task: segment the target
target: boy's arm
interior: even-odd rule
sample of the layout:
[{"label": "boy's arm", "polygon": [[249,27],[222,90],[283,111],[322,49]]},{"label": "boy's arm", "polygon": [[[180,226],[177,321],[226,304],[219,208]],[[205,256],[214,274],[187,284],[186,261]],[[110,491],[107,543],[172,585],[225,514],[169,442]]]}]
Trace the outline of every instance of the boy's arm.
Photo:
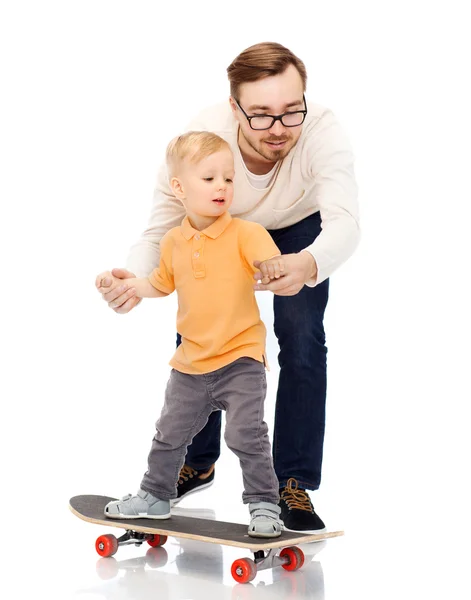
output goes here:
[{"label": "boy's arm", "polygon": [[[283,265],[281,257],[281,253],[268,232],[264,227],[259,224],[252,222],[245,222],[243,226],[243,234],[241,238],[241,252],[250,270],[254,274],[258,271],[259,263],[265,262],[273,259],[273,262],[267,263],[266,273],[261,272],[263,277],[267,276],[273,272],[273,275],[283,269]],[[277,263],[278,267],[274,268]]]},{"label": "boy's arm", "polygon": [[[161,254],[159,267],[154,269],[148,277],[132,277],[126,278],[126,284],[129,291],[134,292],[136,298],[155,298],[167,296],[173,292],[175,288],[172,264],[172,248],[171,235],[167,234],[162,238],[161,245]],[[111,272],[105,272],[106,279],[111,281],[109,287],[113,287],[122,283],[120,279],[117,279]],[[101,286],[101,281],[96,283],[97,287]]]},{"label": "boy's arm", "polygon": [[257,280],[261,280],[263,284],[268,284],[273,279],[278,279],[284,275],[284,265],[283,258],[279,249],[266,229],[257,223],[247,222],[243,224],[243,234],[241,237],[241,253],[245,259],[247,265],[254,275],[257,274]]},{"label": "boy's arm", "polygon": [[129,286],[130,289],[136,289],[136,296],[140,298],[151,298],[164,297],[170,294],[160,290],[153,286],[148,278],[130,278],[125,281]]},{"label": "boy's arm", "polygon": [[[141,285],[145,292],[150,295],[146,297],[162,297],[170,294],[175,290],[175,286],[173,268],[173,241],[172,233],[168,232],[161,240],[161,254],[159,266],[151,272],[148,278]],[[154,291],[150,290],[154,287]]]}]

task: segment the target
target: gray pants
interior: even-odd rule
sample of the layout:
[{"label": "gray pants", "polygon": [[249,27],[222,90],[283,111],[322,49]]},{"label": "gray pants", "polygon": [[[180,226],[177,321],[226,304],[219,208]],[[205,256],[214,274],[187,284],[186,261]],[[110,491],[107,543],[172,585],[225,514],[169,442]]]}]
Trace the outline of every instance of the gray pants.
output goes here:
[{"label": "gray pants", "polygon": [[199,375],[191,375],[172,370],[165,394],[165,402],[159,419],[156,424],[156,430],[148,460],[148,467],[141,484],[142,489],[163,500],[168,500],[177,497],[176,484],[186,455],[186,451],[193,438],[206,425],[209,415],[215,410],[226,410],[225,440],[227,445],[239,458],[243,477],[244,491],[242,497],[244,503],[265,501],[277,504],[279,500],[279,487],[273,464],[268,436],[268,428],[263,419],[266,388],[265,365],[253,359],[244,357],[211,373]]}]

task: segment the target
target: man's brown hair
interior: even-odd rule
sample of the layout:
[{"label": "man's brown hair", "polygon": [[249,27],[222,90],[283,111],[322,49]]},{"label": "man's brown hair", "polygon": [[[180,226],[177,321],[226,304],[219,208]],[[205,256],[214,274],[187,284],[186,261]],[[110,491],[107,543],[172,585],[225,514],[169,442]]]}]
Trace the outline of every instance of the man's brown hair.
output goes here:
[{"label": "man's brown hair", "polygon": [[239,54],[227,68],[227,72],[230,83],[230,91],[233,98],[238,99],[239,88],[241,84],[256,81],[271,76],[278,75],[284,72],[289,65],[293,64],[298,71],[303,82],[303,90],[306,90],[307,73],[304,63],[288,49],[280,44],[272,42],[265,42],[251,46]]}]

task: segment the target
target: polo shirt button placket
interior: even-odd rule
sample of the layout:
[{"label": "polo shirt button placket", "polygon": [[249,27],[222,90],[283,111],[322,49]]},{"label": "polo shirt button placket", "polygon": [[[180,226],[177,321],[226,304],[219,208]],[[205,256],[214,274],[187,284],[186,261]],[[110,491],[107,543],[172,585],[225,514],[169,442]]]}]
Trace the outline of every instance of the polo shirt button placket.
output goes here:
[{"label": "polo shirt button placket", "polygon": [[203,258],[202,258],[205,236],[200,234],[195,234],[193,241],[192,248],[192,259],[193,273],[195,278],[201,278],[205,277],[205,270]]}]

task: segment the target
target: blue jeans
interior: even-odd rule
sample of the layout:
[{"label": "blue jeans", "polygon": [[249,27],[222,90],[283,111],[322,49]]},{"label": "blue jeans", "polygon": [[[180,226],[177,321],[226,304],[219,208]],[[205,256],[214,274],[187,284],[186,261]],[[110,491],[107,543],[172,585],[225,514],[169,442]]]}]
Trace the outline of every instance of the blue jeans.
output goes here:
[{"label": "blue jeans", "polygon": [[[327,280],[313,288],[304,286],[296,296],[274,296],[274,331],[280,347],[278,358],[280,369],[275,411],[273,446],[274,467],[281,487],[285,486],[288,479],[294,477],[301,487],[314,491],[320,487],[325,425],[326,385],[326,358],[327,352],[323,322],[324,314],[328,299],[329,282]],[[194,438],[192,444],[188,447],[185,462],[194,469],[205,470],[218,460],[220,453],[221,423],[221,411],[215,411],[210,415],[207,425]],[[311,244],[321,231],[321,220],[318,212],[293,225],[269,232],[282,254],[297,253]],[[182,340],[177,333],[177,346]]]}]

